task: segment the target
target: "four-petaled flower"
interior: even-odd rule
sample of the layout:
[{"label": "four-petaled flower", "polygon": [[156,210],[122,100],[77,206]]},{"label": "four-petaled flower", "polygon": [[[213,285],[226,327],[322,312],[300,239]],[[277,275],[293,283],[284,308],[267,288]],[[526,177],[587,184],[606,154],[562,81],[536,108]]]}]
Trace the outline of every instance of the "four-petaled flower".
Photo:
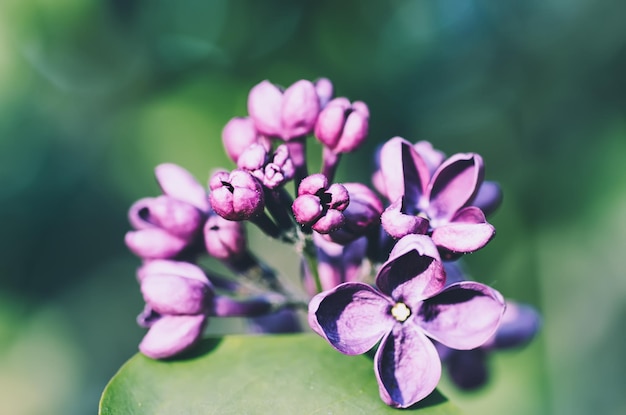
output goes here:
[{"label": "four-petaled flower", "polygon": [[381,176],[385,192],[391,203],[381,217],[382,226],[392,237],[399,238],[410,233],[430,233],[435,244],[446,254],[465,253],[473,252],[485,246],[495,235],[495,228],[487,222],[483,211],[477,206],[472,204],[477,197],[483,181],[484,174],[483,159],[476,153],[461,153],[453,155],[438,166],[432,174],[426,159],[418,152],[410,142],[399,137],[394,137],[385,144],[380,151],[380,162]]},{"label": "four-petaled flower", "polygon": [[446,279],[445,272],[436,247],[427,235],[408,235],[399,240],[376,277],[376,289],[362,282],[345,283],[315,296],[309,304],[309,325],[340,352],[350,355],[365,353],[380,341],[374,363],[381,399],[389,405],[404,408],[412,405],[427,396],[435,389],[441,374],[441,362],[431,338],[453,349],[474,349],[491,337],[497,328],[505,307],[504,298],[495,290],[480,283],[465,281],[445,286]]}]

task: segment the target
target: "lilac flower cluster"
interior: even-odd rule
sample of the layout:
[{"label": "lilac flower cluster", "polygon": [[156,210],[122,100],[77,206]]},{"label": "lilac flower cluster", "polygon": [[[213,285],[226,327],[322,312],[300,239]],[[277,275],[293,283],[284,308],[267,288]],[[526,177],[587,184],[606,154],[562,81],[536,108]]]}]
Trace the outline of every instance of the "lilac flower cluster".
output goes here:
[{"label": "lilac flower cluster", "polygon": [[[335,172],[343,154],[357,150],[369,133],[369,109],[365,103],[334,96],[333,85],[327,78],[311,82],[303,79],[284,89],[265,80],[252,88],[248,97],[248,116],[232,118],[221,131],[224,149],[237,168],[213,172],[206,188],[181,167],[166,163],[155,168],[162,195],[137,201],[130,209],[129,218],[134,230],[126,234],[126,245],[144,261],[137,275],[146,306],[138,318],[139,324],[149,329],[138,349],[145,355],[159,359],[173,356],[197,344],[210,317],[279,315],[272,323],[293,331],[293,311],[300,307],[308,310],[308,325],[338,351],[349,355],[362,354],[378,346],[373,362],[381,398],[390,406],[409,407],[433,392],[440,378],[443,361],[460,386],[466,388],[482,385],[486,376],[476,376],[476,367],[484,368],[484,355],[491,350],[527,342],[538,331],[539,316],[529,307],[505,301],[500,293],[486,285],[466,279],[457,264],[460,256],[477,251],[492,240],[496,230],[485,218],[499,206],[502,196],[498,184],[484,180],[483,159],[476,153],[460,153],[447,157],[424,140],[414,144],[400,137],[390,138],[379,150],[372,188],[362,183],[336,183]],[[248,249],[244,224],[250,221],[270,237],[292,246],[301,259],[301,283],[308,297],[302,298],[284,287],[282,277]],[[310,173],[307,161],[307,140],[312,136],[322,144],[322,164],[318,173]],[[234,274],[230,277],[216,275],[201,268],[201,258],[207,255],[220,261]]]}]

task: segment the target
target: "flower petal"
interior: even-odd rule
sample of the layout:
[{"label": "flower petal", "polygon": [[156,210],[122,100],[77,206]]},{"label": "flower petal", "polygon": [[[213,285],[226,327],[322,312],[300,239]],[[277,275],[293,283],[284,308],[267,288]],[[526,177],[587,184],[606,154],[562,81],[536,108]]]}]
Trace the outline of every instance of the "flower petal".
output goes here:
[{"label": "flower petal", "polygon": [[451,285],[435,296],[425,300],[415,316],[417,323],[427,335],[447,346],[456,349],[473,349],[483,344],[495,333],[504,312],[505,306],[504,300],[499,292],[483,284],[470,281],[464,281]]},{"label": "flower petal", "polygon": [[416,209],[420,198],[424,193],[430,177],[426,164],[410,142],[400,137],[394,137],[385,143],[381,149],[380,154],[380,168],[387,197],[392,202],[403,196],[406,198],[407,213],[417,213],[412,210]]},{"label": "flower petal", "polygon": [[281,107],[283,99],[283,94],[278,87],[266,80],[265,80],[252,88],[249,94],[247,105],[249,114],[252,119],[257,130],[262,134],[276,137],[280,136],[282,131],[281,116]]},{"label": "flower petal", "polygon": [[390,334],[383,339],[374,359],[376,376],[378,381],[380,397],[384,402],[393,407],[406,408],[428,396],[437,387],[441,374],[441,363],[434,345],[421,331],[416,325],[410,324],[396,324]]},{"label": "flower petal", "polygon": [[156,359],[161,359],[171,357],[184,351],[191,347],[200,339],[207,320],[204,315],[194,315],[172,316],[167,315],[162,317],[154,323],[139,345],[140,352],[149,357]]},{"label": "flower petal", "polygon": [[128,248],[137,256],[148,259],[155,259],[172,258],[178,254],[188,245],[188,241],[173,235],[159,228],[149,228],[140,230],[127,232],[125,236],[125,242]]},{"label": "flower petal", "polygon": [[538,331],[541,325],[541,318],[538,312],[534,308],[529,305],[507,301],[506,309],[500,325],[493,339],[493,346],[497,348],[502,349],[517,347],[521,347],[530,341]]},{"label": "flower petal", "polygon": [[320,104],[318,95],[312,82],[305,80],[299,80],[286,89],[283,96],[281,109],[282,137],[286,141],[297,137],[304,136],[312,132],[320,110]]},{"label": "flower petal", "polygon": [[388,260],[382,266],[376,278],[376,284],[383,293],[391,296],[394,300],[406,302],[409,307],[417,306],[420,301],[437,293],[445,286],[445,272],[441,263],[437,249],[429,237],[425,235],[407,235],[398,241],[391,252]]},{"label": "flower petal", "polygon": [[147,275],[171,275],[194,279],[210,286],[210,282],[202,269],[196,265],[187,262],[179,261],[163,260],[159,259],[145,262],[137,271],[137,276],[140,283]]},{"label": "flower petal", "polygon": [[456,212],[467,204],[476,194],[483,180],[484,172],[482,157],[477,154],[471,153],[460,153],[452,156],[441,165],[434,174],[428,187],[427,195],[430,201],[427,211],[428,216],[433,220],[449,220]]},{"label": "flower petal", "polygon": [[437,246],[456,253],[466,253],[473,252],[485,246],[495,235],[495,229],[491,224],[487,223],[483,213],[476,207],[467,207],[457,212],[451,223],[437,227],[433,230],[432,239]]},{"label": "flower petal", "polygon": [[160,314],[170,314],[174,315],[191,314],[198,314],[203,312],[211,301],[212,295],[209,285],[197,280],[174,275],[166,275],[152,274],[144,277],[141,283],[141,289],[145,302],[156,312]]},{"label": "flower petal", "polygon": [[367,284],[355,283],[343,283],[331,290],[323,292],[313,297],[309,304],[309,324],[313,330],[322,336],[335,348],[344,354],[355,355],[364,353],[373,347],[386,332],[390,330],[395,321],[388,312],[392,304],[388,299]]},{"label": "flower petal", "polygon": [[486,217],[488,216],[496,210],[502,202],[503,198],[502,191],[498,183],[491,181],[484,181],[478,190],[476,195],[471,203],[472,206],[475,206],[482,210]]},{"label": "flower petal", "polygon": [[179,200],[189,203],[204,212],[209,211],[209,205],[206,191],[202,185],[194,178],[192,174],[185,169],[175,164],[168,163],[158,165],[155,169],[155,175],[160,186],[164,194]]}]

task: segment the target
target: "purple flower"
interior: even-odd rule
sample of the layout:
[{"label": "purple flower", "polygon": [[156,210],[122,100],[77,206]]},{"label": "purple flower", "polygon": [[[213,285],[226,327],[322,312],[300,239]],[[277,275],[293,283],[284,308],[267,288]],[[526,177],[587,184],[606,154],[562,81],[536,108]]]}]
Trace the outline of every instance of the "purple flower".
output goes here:
[{"label": "purple flower", "polygon": [[268,81],[264,81],[253,87],[248,96],[248,111],[257,131],[265,136],[281,138],[285,141],[304,136],[312,132],[320,110],[320,98],[313,83],[306,80],[300,80],[289,87],[283,92],[280,88]]},{"label": "purple flower", "polygon": [[[467,253],[480,249],[490,241],[495,234],[495,228],[487,222],[484,214],[479,207],[471,205],[483,182],[483,160],[478,154],[470,153],[455,154],[440,164],[432,174],[424,158],[417,152],[412,144],[397,136],[383,145],[380,154],[381,171],[385,192],[392,204],[381,217],[382,226],[393,236],[398,238],[422,228],[423,224],[401,219],[402,215],[423,217],[416,222],[428,221],[429,230],[436,245],[446,254]],[[403,229],[399,224],[407,222],[407,227]]]},{"label": "purple flower", "polygon": [[164,194],[155,198],[143,198],[132,205],[129,211],[129,221],[135,230],[127,233],[125,237],[125,241],[130,250],[137,255],[143,258],[151,259],[176,257],[185,249],[194,244],[198,238],[208,211],[208,201],[205,189],[198,183],[188,171],[174,164],[161,164],[154,170],[159,184]]},{"label": "purple flower", "polygon": [[470,350],[454,350],[440,344],[436,346],[441,358],[444,363],[452,381],[459,388],[465,390],[473,390],[485,385],[489,376],[487,365],[487,359],[492,352],[522,347],[529,343],[539,330],[541,323],[541,319],[537,311],[531,306],[507,300],[506,309],[501,322],[495,334],[486,342],[477,348]]},{"label": "purple flower", "polygon": [[210,179],[209,186],[211,190],[210,197],[211,206],[217,214],[226,219],[236,221],[247,220],[262,214],[264,207],[264,202],[263,191],[261,183],[247,171],[236,169],[229,173],[225,171],[217,171]]},{"label": "purple flower", "polygon": [[222,139],[225,150],[228,156],[235,162],[237,162],[241,154],[250,146],[254,144],[259,144],[268,151],[271,147],[271,143],[268,138],[259,134],[255,128],[253,120],[248,117],[235,117],[226,124],[222,131]]},{"label": "purple flower", "polygon": [[155,359],[168,358],[189,349],[200,339],[207,322],[207,314],[211,307],[214,295],[213,288],[203,271],[193,264],[182,262],[162,260],[154,260],[146,263],[137,271],[142,294],[146,303],[146,309],[138,318],[139,323],[150,329],[139,345],[139,350],[145,355]]},{"label": "purple flower", "polygon": [[327,105],[320,113],[315,126],[315,135],[324,145],[335,153],[345,153],[353,151],[363,142],[367,135],[369,122],[369,111],[367,105],[360,101],[351,102],[346,98],[340,97],[332,100]]},{"label": "purple flower", "polygon": [[310,226],[314,230],[320,233],[328,233],[338,229],[342,226],[345,220],[342,210],[345,210],[349,203],[349,195],[347,189],[343,186],[339,184],[333,184],[329,186],[326,176],[319,174],[315,174],[307,177],[301,182],[298,191],[298,196],[294,201],[292,207],[296,221],[302,225]]},{"label": "purple flower", "polygon": [[498,292],[482,284],[465,281],[445,287],[445,272],[436,247],[428,236],[420,235],[409,235],[398,241],[376,278],[376,288],[358,282],[342,284],[333,289],[316,295],[309,304],[309,325],[336,349],[345,354],[353,355],[365,353],[380,341],[374,363],[381,399],[391,406],[405,408],[423,399],[435,389],[441,375],[441,361],[430,338],[455,349],[472,349],[484,343],[495,331],[504,311],[504,300]]}]

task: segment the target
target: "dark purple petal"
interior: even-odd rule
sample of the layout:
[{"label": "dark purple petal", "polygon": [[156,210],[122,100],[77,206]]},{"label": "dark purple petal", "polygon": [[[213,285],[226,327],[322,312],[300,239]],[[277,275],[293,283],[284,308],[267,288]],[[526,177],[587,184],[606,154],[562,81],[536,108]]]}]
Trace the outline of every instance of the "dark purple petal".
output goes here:
[{"label": "dark purple petal", "polygon": [[376,284],[381,291],[397,301],[405,302],[411,308],[416,306],[420,301],[437,293],[445,286],[445,273],[436,248],[429,237],[424,235],[407,235],[398,241],[391,252],[388,261],[383,264],[376,278]]},{"label": "dark purple petal", "polygon": [[388,312],[392,304],[390,300],[368,285],[361,283],[344,283],[329,291],[322,292],[314,297],[309,304],[309,323],[312,329],[323,337],[335,348],[344,354],[353,355],[364,353],[373,347],[393,325],[395,321]]},{"label": "dark purple petal", "polygon": [[155,174],[158,182],[164,194],[174,198],[188,203],[198,208],[203,212],[209,211],[209,206],[205,188],[185,169],[175,164],[167,163],[159,165],[155,168]]},{"label": "dark purple petal", "polygon": [[492,341],[493,347],[500,349],[504,349],[516,347],[520,347],[528,343],[537,333],[541,325],[541,318],[538,312],[532,307],[528,305],[507,301],[506,311]]},{"label": "dark purple petal", "polygon": [[149,228],[136,231],[127,232],[125,236],[125,242],[128,248],[136,255],[142,258],[151,259],[159,259],[172,258],[181,252],[187,246],[188,241],[171,234],[160,228]]},{"label": "dark purple petal", "polygon": [[477,207],[482,210],[485,215],[488,216],[496,210],[502,202],[503,197],[501,188],[496,182],[488,181],[484,181],[480,187],[476,195],[470,204]]},{"label": "dark purple petal", "polygon": [[486,363],[487,354],[485,350],[480,348],[469,350],[452,350],[445,363],[452,382],[461,389],[468,391],[477,389],[485,385],[488,379],[487,361]]},{"label": "dark purple petal", "polygon": [[187,314],[198,314],[204,311],[212,298],[212,292],[209,285],[194,279],[171,275],[165,275],[151,274],[143,278],[141,282],[141,291],[145,301],[155,312],[162,314],[176,315]]},{"label": "dark purple petal", "polygon": [[403,204],[404,198],[400,198],[385,209],[380,218],[383,229],[392,237],[398,239],[410,234],[426,234],[429,229],[429,220],[421,216],[409,215],[405,214]]},{"label": "dark purple petal", "polygon": [[296,82],[286,89],[283,96],[281,111],[282,133],[282,138],[287,141],[291,139],[307,135],[312,132],[320,110],[320,104],[316,89],[312,82],[305,80],[301,80]]},{"label": "dark purple petal", "polygon": [[405,408],[410,406],[428,396],[436,387],[441,376],[441,363],[437,352],[432,342],[414,324],[395,324],[392,332],[383,339],[374,359],[376,376],[378,381],[380,397],[387,404],[394,407]]},{"label": "dark purple petal", "polygon": [[469,281],[463,281],[449,286],[435,296],[425,300],[415,316],[417,324],[421,326],[427,335],[447,346],[456,349],[473,349],[485,343],[495,332],[504,312],[505,306],[504,300],[499,292],[483,284]]},{"label": "dark purple petal", "polygon": [[[388,199],[392,202],[404,196],[407,204],[410,209],[416,209],[429,181],[430,175],[426,164],[410,142],[400,137],[394,137],[385,143],[382,147],[380,153],[380,167],[384,184],[384,188]],[[405,213],[416,213],[411,210]]]},{"label": "dark purple petal", "polygon": [[257,131],[266,136],[280,137],[282,133],[281,109],[283,98],[283,93],[273,84],[266,80],[253,87],[249,93],[247,107],[251,118]]},{"label": "dark purple petal", "polygon": [[451,223],[437,227],[433,230],[432,239],[437,246],[452,252],[461,253],[468,253],[473,252],[485,246],[495,235],[495,228],[487,222],[481,210],[475,207],[467,207],[460,210],[452,219]]},{"label": "dark purple petal", "polygon": [[431,176],[443,162],[445,159],[445,154],[442,152],[434,148],[430,142],[426,141],[420,141],[413,144],[414,149],[418,152],[424,161],[427,166]]},{"label": "dark purple petal", "polygon": [[470,153],[460,153],[452,156],[444,162],[434,174],[428,189],[428,197],[430,202],[426,212],[433,222],[436,220],[446,221],[452,218],[456,212],[466,205],[476,194],[483,180],[484,171],[482,158],[478,154]]},{"label": "dark purple petal", "polygon": [[190,348],[200,339],[207,320],[204,315],[183,315],[181,316],[163,316],[153,324],[139,345],[140,352],[149,357],[155,359],[162,359],[174,356]]}]

